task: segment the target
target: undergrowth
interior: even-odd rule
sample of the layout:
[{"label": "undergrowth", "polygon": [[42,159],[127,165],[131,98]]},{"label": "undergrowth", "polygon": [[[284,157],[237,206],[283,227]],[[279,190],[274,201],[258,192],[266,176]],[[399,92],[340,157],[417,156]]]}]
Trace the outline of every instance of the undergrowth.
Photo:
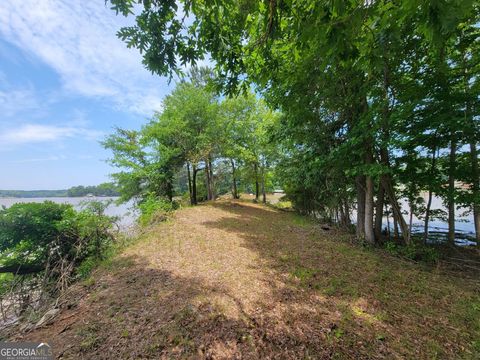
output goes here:
[{"label": "undergrowth", "polygon": [[387,252],[393,255],[403,257],[412,260],[425,262],[431,264],[438,262],[440,255],[437,249],[430,246],[425,245],[412,242],[412,243],[405,245],[400,245],[395,243],[391,241],[387,241],[384,246]]},{"label": "undergrowth", "polygon": [[149,197],[145,200],[139,204],[140,215],[138,221],[140,225],[145,226],[156,223],[166,220],[168,215],[179,207],[178,203],[174,201],[168,201],[164,199],[153,197]]}]

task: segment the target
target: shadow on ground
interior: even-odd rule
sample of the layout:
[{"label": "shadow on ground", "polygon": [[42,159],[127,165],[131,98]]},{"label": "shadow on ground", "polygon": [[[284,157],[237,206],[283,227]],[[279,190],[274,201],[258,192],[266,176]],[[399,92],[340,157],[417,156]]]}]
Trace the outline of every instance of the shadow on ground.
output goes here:
[{"label": "shadow on ground", "polygon": [[[55,357],[65,359],[130,359],[149,358],[153,359],[190,358],[207,358],[221,359],[244,358],[250,359],[285,358],[296,358],[300,354],[329,358],[331,349],[320,347],[318,342],[313,339],[274,332],[267,316],[261,310],[257,318],[242,311],[242,303],[222,288],[210,288],[194,279],[181,278],[161,270],[149,268],[149,264],[136,257],[122,257],[111,263],[107,273],[102,274],[94,285],[90,285],[87,296],[82,299],[71,299],[67,310],[52,324],[22,336],[17,336],[16,340],[47,342],[53,346]],[[242,316],[236,319],[225,316],[221,309],[207,300],[200,304],[193,300],[207,294],[221,294],[230,298],[238,307]]]},{"label": "shadow on ground", "polygon": [[240,235],[245,241],[244,246],[258,253],[283,281],[286,286],[279,287],[272,284],[273,296],[258,307],[280,307],[284,310],[282,316],[289,320],[289,328],[301,327],[313,330],[307,335],[331,349],[331,353],[342,358],[375,358],[408,357],[427,358],[461,356],[474,356],[479,353],[480,346],[476,337],[480,335],[478,321],[480,306],[478,282],[458,278],[412,262],[392,257],[380,251],[360,247],[351,242],[351,236],[335,229],[327,231],[304,217],[246,203],[236,202],[223,202],[210,205],[237,216],[206,222],[205,226]]},{"label": "shadow on ground", "polygon": [[[210,232],[221,231],[241,238],[240,246],[258,254],[259,260],[255,270],[262,274],[262,285],[270,295],[248,305],[232,287],[203,282],[201,276],[183,276],[153,265],[143,257],[128,255],[119,256],[94,276],[95,282],[87,285],[53,324],[16,338],[50,342],[57,357],[73,359],[136,359],[143,358],[160,359],[183,358],[230,359],[289,359],[312,358],[316,359],[407,358],[455,357],[462,353],[468,355],[468,348],[475,339],[475,333],[468,331],[471,321],[458,303],[458,296],[478,302],[478,295],[466,285],[421,269],[416,265],[388,257],[367,249],[363,249],[348,243],[348,235],[333,230],[325,232],[302,217],[261,206],[238,202],[221,202],[205,205],[220,212],[221,216],[210,219],[206,216],[199,224]],[[228,298],[240,316],[231,316],[212,298],[217,295]],[[223,241],[233,241],[226,235]]]}]

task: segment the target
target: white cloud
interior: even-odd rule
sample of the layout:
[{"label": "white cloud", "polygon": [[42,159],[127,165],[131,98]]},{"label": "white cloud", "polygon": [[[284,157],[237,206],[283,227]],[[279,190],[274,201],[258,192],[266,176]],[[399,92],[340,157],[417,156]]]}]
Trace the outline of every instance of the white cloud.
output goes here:
[{"label": "white cloud", "polygon": [[64,88],[68,91],[86,96],[109,99],[115,107],[150,116],[158,107],[168,85],[166,79],[153,76],[141,65],[141,57],[136,49],[127,49],[125,44],[115,36],[119,28],[130,21],[118,16],[105,5],[103,0],[68,1],[58,0],[3,0],[0,9],[0,32],[5,39],[28,53],[37,57],[50,66],[60,75]]},{"label": "white cloud", "polygon": [[4,131],[0,135],[0,143],[3,145],[17,145],[35,143],[50,142],[70,138],[77,138],[77,137],[85,139],[96,140],[100,138],[103,134],[102,132],[86,128],[70,126],[58,126],[48,125],[26,124],[22,126]]},{"label": "white cloud", "polygon": [[29,88],[8,89],[7,91],[0,90],[0,106],[2,117],[11,117],[19,113],[37,110],[41,107],[38,101],[34,89],[29,87]]}]

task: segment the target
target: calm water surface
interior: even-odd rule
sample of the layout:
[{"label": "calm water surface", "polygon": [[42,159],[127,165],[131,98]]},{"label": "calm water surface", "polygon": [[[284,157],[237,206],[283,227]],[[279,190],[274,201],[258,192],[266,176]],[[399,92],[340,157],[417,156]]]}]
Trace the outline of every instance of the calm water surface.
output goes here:
[{"label": "calm water surface", "polygon": [[113,197],[52,197],[48,198],[0,198],[0,207],[3,206],[8,207],[16,203],[24,203],[33,202],[40,203],[46,201],[51,201],[57,203],[64,203],[73,205],[77,209],[81,209],[83,203],[90,201],[100,201],[104,202],[109,201],[114,201],[106,208],[106,215],[119,217],[119,226],[123,229],[129,228],[133,225],[136,218],[136,214],[132,207],[132,203],[129,203],[118,205],[113,202],[119,198]]},{"label": "calm water surface", "polygon": [[[477,244],[473,240],[475,232],[473,217],[471,213],[465,215],[469,210],[465,208],[458,208],[456,211],[456,218],[455,225],[456,239],[455,241],[457,245],[465,246]],[[448,232],[448,222],[439,219],[429,220],[429,230],[431,237],[430,242],[441,242],[446,241],[446,235]],[[420,219],[413,215],[412,229],[414,233],[419,233],[423,234],[424,228],[424,219]],[[437,196],[433,196],[432,201],[432,210],[442,210],[448,212],[441,198]],[[409,207],[407,201],[404,199],[400,199],[399,203],[404,214],[404,219],[409,223]],[[390,214],[389,222],[391,231],[393,231],[393,220]],[[383,228],[387,228],[387,217],[383,217]],[[356,222],[356,211],[354,210],[352,214],[353,221]],[[427,194],[422,194],[426,204],[427,201]]]}]

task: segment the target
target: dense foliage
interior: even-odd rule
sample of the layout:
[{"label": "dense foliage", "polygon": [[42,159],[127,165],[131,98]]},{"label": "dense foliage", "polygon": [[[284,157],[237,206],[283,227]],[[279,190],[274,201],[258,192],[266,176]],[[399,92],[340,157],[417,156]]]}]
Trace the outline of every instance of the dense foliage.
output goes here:
[{"label": "dense foliage", "polygon": [[257,202],[262,192],[264,202],[266,191],[272,188],[271,175],[272,166],[276,161],[276,147],[272,142],[271,132],[278,121],[278,115],[268,109],[264,102],[256,98],[253,94],[227,99],[221,99],[210,89],[211,71],[205,68],[193,68],[188,81],[179,82],[171,94],[165,98],[162,113],[158,113],[139,131],[119,129],[102,143],[114,153],[111,163],[122,170],[112,175],[119,187],[122,201],[135,199],[142,210],[152,199],[172,201],[175,196],[181,196],[186,192],[192,205],[203,200],[211,200],[229,191],[237,199],[241,190],[255,191]]},{"label": "dense foliage", "polygon": [[[54,285],[53,291],[59,290],[57,285],[63,287],[67,285],[69,279],[75,275],[76,268],[86,259],[90,257],[100,258],[113,239],[112,228],[115,219],[104,214],[106,204],[98,202],[86,203],[82,209],[78,211],[68,204],[59,204],[49,201],[41,203],[18,203],[0,210],[0,273],[11,273],[15,275],[40,274]],[[60,284],[55,283],[58,279],[62,280]]]},{"label": "dense foliage", "polygon": [[81,185],[73,187],[67,190],[67,197],[77,197],[92,196],[90,195],[97,196],[108,196],[112,197],[120,195],[117,188],[113,183],[103,183],[96,186],[83,186]]},{"label": "dense foliage", "polygon": [[473,212],[477,237],[480,241],[480,179],[478,163],[479,117],[479,5],[469,0],[446,2],[412,0],[399,2],[383,1],[250,1],[215,0],[161,1],[111,0],[112,9],[126,16],[137,11],[136,24],[119,30],[119,37],[142,52],[144,64],[151,70],[161,75],[180,74],[185,64],[194,64],[208,54],[215,62],[217,88],[231,94],[254,85],[271,107],[282,111],[284,115],[277,140],[282,144],[283,159],[278,170],[289,196],[299,210],[348,224],[351,207],[357,207],[357,236],[371,243],[383,241],[382,224],[385,213],[390,213],[394,221],[394,234],[397,241],[410,242],[412,226],[405,218],[399,198],[406,199],[410,212],[425,220],[424,240],[428,238],[428,222],[438,214],[431,209],[432,195],[441,196],[448,210],[449,242],[454,243],[457,207],[461,205]]}]

